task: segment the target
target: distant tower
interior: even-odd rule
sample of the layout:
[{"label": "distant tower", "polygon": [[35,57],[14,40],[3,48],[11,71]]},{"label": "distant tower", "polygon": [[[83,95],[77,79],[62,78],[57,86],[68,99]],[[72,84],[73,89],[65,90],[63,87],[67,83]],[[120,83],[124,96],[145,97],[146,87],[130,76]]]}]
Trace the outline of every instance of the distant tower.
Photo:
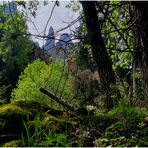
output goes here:
[{"label": "distant tower", "polygon": [[68,47],[68,46],[71,42],[71,38],[70,37],[67,33],[63,33],[60,37],[60,41],[59,42],[62,48],[67,49],[65,50],[69,50]]},{"label": "distant tower", "polygon": [[60,55],[60,59],[63,59],[67,57],[68,55],[72,50],[70,47],[71,42],[72,44],[70,36],[66,33],[63,33],[60,37],[59,45],[61,49],[62,55]]},{"label": "distant tower", "polygon": [[35,43],[35,48],[40,48],[40,46],[37,40]]},{"label": "distant tower", "polygon": [[48,53],[52,55],[53,53],[53,51],[55,47],[55,43],[54,34],[54,30],[51,26],[48,33],[48,40],[47,38],[46,42],[44,46],[44,50]]}]

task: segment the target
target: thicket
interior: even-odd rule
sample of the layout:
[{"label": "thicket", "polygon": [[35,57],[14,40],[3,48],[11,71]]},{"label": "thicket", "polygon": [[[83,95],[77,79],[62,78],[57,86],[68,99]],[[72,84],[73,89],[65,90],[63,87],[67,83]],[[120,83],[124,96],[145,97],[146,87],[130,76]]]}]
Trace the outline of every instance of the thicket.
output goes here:
[{"label": "thicket", "polygon": [[[70,80],[70,77],[66,71],[63,72],[64,69],[63,68],[64,64],[60,61],[54,61],[50,64],[48,65],[44,62],[39,59],[37,60],[27,66],[24,71],[19,78],[18,85],[17,83],[17,88],[12,91],[12,100],[32,100],[40,102],[46,102],[55,104],[51,99],[40,92],[40,88],[43,87],[47,88],[53,93],[58,96],[63,98],[68,101],[72,102],[73,101],[69,99],[73,96],[72,95]],[[55,103],[58,105],[60,104]]]}]

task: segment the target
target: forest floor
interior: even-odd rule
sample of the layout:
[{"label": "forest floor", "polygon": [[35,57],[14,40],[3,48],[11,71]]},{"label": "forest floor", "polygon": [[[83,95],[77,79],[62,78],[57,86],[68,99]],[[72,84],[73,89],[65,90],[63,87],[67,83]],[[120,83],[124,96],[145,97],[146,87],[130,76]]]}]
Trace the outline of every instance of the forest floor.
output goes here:
[{"label": "forest floor", "polygon": [[95,108],[96,107],[81,108],[77,114],[75,113],[55,109],[46,104],[32,101],[14,101],[14,102],[0,106],[0,146],[7,147],[14,146],[12,147],[23,146],[32,146],[30,147],[39,146],[46,146],[50,147],[61,146],[85,146],[90,147],[97,146],[95,147],[118,146],[148,146],[148,110],[145,108],[137,108],[126,105],[120,104],[109,111],[107,111]]}]

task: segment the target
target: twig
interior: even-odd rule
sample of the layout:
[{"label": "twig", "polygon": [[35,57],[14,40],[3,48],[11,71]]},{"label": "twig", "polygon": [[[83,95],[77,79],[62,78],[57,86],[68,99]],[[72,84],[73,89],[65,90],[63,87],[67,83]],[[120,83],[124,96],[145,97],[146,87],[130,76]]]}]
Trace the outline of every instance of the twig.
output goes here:
[{"label": "twig", "polygon": [[125,31],[129,29],[135,24],[138,19],[138,17],[130,24],[128,24],[130,25],[125,28],[122,28],[116,29],[112,31],[105,33],[107,35],[111,33],[122,31]]},{"label": "twig", "polygon": [[56,5],[56,1],[53,7],[50,15],[45,26],[45,27],[43,32],[45,35],[47,27],[49,22],[51,18]]},{"label": "twig", "polygon": [[[56,6],[56,1],[51,11],[51,13],[48,19],[43,32],[44,36],[46,34],[46,30],[49,22],[52,16],[54,10]],[[43,46],[44,44],[44,37],[43,39]]]}]

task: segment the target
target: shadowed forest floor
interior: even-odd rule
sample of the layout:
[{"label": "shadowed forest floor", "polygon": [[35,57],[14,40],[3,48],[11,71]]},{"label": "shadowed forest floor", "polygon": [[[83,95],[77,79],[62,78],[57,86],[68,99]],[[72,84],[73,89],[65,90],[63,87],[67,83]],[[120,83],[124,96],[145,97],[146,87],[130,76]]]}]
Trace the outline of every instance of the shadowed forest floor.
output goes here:
[{"label": "shadowed forest floor", "polygon": [[49,105],[32,101],[15,101],[10,104],[7,104],[0,106],[0,146],[14,146],[12,147],[19,146],[69,146],[97,146],[101,147],[105,146],[148,146],[148,110],[144,108],[142,109],[131,107],[121,104],[111,110],[107,112],[102,110],[99,110],[89,106],[88,108],[79,108],[77,114],[71,112],[58,110],[50,107]]}]

